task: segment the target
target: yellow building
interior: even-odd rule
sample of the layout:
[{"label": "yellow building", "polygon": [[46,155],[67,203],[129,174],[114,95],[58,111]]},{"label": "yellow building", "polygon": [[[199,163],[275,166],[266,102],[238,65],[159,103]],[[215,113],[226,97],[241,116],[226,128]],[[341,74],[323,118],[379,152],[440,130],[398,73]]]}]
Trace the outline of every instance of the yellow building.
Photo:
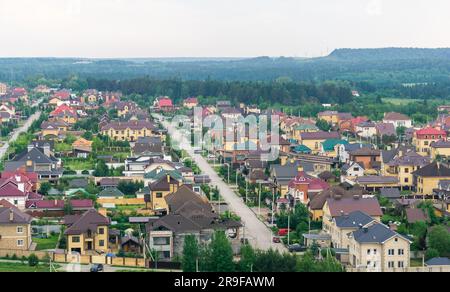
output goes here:
[{"label": "yellow building", "polygon": [[442,140],[435,142],[431,143],[431,157],[434,161],[435,160],[439,157],[444,158],[450,158],[450,142],[448,141],[443,141]]},{"label": "yellow building", "polygon": [[388,227],[380,223],[376,223],[368,226],[365,226],[349,234],[349,260],[352,268],[365,272],[401,272],[410,267],[410,249],[411,241],[399,234],[393,231]]},{"label": "yellow building", "polygon": [[67,237],[67,252],[77,252],[82,255],[104,253],[111,251],[109,233],[110,219],[102,215],[95,210],[90,210],[82,215],[73,215],[64,217],[64,223],[67,228],[64,233]]},{"label": "yellow building", "polygon": [[32,217],[22,212],[18,209],[9,203],[5,201],[0,201],[0,249],[11,250],[29,250],[32,243],[31,233],[31,225]]},{"label": "yellow building", "polygon": [[149,185],[151,202],[151,208],[155,213],[166,214],[169,212],[169,208],[166,199],[167,196],[174,193],[178,191],[179,187],[182,185],[182,181],[180,181],[174,178],[169,174],[165,177],[163,177],[157,181]]},{"label": "yellow building", "polygon": [[300,134],[300,139],[299,143],[311,149],[312,153],[313,154],[317,154],[321,152],[322,148],[322,143],[326,141],[326,140],[335,139],[340,139],[340,134],[337,132],[305,132]]},{"label": "yellow building", "polygon": [[6,84],[2,83],[0,83],[0,96],[2,95],[6,95],[7,91],[7,89],[8,89]]},{"label": "yellow building", "polygon": [[413,173],[415,181],[417,182],[417,191],[419,195],[432,195],[435,189],[438,189],[440,180],[450,180],[450,169],[448,165],[437,162],[433,163],[428,165],[418,170]]},{"label": "yellow building", "polygon": [[324,112],[320,112],[317,117],[318,117],[319,120],[323,120],[332,125],[335,125],[339,123],[339,113],[336,111],[326,111]]},{"label": "yellow building", "polygon": [[415,132],[413,138],[413,145],[415,146],[417,153],[423,156],[431,156],[431,144],[442,140],[446,140],[447,136],[445,131],[432,128],[425,128]]},{"label": "yellow building", "polygon": [[157,128],[154,124],[148,121],[129,121],[127,122],[112,122],[103,127],[102,127],[101,131],[104,136],[108,136],[112,139],[118,141],[128,141],[133,142],[138,140],[138,138],[143,137],[160,136],[156,132]]},{"label": "yellow building", "polygon": [[54,138],[58,137],[61,133],[64,133],[68,131],[70,126],[66,122],[57,120],[58,121],[46,122],[42,123],[41,128],[41,136],[44,137],[50,137]]},{"label": "yellow building", "polygon": [[397,177],[399,182],[399,186],[403,189],[413,189],[415,185],[413,173],[423,167],[429,164],[431,160],[427,157],[424,157],[415,152],[410,150],[406,152],[400,151],[390,162],[384,163],[382,169],[383,175]]}]

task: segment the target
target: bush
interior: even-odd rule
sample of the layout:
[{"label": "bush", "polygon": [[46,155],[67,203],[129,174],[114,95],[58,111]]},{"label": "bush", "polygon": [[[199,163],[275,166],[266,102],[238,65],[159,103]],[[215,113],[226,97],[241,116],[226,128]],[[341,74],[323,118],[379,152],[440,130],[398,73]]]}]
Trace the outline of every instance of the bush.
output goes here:
[{"label": "bush", "polygon": [[82,175],[89,175],[90,174],[88,170],[83,170],[82,173]]},{"label": "bush", "polygon": [[38,265],[39,264],[39,260],[38,258],[35,254],[31,254],[28,259],[28,263],[30,267],[34,267]]},{"label": "bush", "polygon": [[439,257],[440,255],[439,251],[435,249],[431,248],[429,248],[426,253],[425,258],[426,256],[426,260],[428,260]]}]

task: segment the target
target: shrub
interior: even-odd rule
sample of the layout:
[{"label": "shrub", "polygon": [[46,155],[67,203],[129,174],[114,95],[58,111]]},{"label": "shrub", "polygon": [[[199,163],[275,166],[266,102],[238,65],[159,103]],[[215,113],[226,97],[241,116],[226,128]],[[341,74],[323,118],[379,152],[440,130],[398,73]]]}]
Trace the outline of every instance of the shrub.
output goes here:
[{"label": "shrub", "polygon": [[39,260],[38,258],[35,254],[31,254],[28,259],[28,263],[30,267],[34,267],[38,265],[39,264]]}]

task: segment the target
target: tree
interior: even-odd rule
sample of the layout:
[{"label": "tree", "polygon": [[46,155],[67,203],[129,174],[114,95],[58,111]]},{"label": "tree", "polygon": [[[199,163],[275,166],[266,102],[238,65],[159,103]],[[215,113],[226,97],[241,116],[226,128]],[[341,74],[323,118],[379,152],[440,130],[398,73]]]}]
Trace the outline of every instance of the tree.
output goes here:
[{"label": "tree", "polygon": [[224,232],[222,231],[217,231],[214,235],[210,246],[211,250],[211,255],[213,260],[212,263],[212,272],[234,272],[233,252],[232,247]]},{"label": "tree", "polygon": [[316,270],[315,259],[313,254],[311,251],[307,251],[298,261],[297,266],[297,271],[300,272],[316,272]]},{"label": "tree", "polygon": [[51,184],[47,182],[43,182],[40,187],[39,189],[39,193],[45,196],[47,196],[52,187],[52,185]]},{"label": "tree", "polygon": [[326,131],[327,132],[331,130],[331,125],[326,121],[321,119],[316,122],[316,126],[322,131]]},{"label": "tree", "polygon": [[435,249],[431,248],[429,248],[426,252],[425,256],[426,260],[428,260],[439,257],[440,255],[439,251]]},{"label": "tree", "polygon": [[110,171],[105,161],[101,160],[99,160],[94,171],[94,176],[97,177],[104,177],[109,176],[110,172]]},{"label": "tree", "polygon": [[194,235],[189,235],[185,237],[183,251],[182,266],[183,272],[197,272],[197,262],[199,258],[199,249],[198,245],[197,240]]},{"label": "tree", "polygon": [[434,249],[439,252],[440,257],[446,257],[450,256],[450,234],[444,226],[435,226],[430,232],[428,236],[428,240],[429,248]]},{"label": "tree", "polygon": [[72,215],[73,213],[73,207],[70,201],[71,200],[66,200],[64,204],[64,214],[67,215]]},{"label": "tree", "polygon": [[426,240],[428,225],[424,222],[417,222],[413,224],[412,224],[410,228],[410,233],[415,236],[414,237],[413,246],[412,244],[413,249],[418,250],[422,250],[426,249]]},{"label": "tree", "polygon": [[254,250],[251,245],[246,245],[241,248],[241,258],[238,267],[240,272],[252,272],[256,257],[255,251]]}]

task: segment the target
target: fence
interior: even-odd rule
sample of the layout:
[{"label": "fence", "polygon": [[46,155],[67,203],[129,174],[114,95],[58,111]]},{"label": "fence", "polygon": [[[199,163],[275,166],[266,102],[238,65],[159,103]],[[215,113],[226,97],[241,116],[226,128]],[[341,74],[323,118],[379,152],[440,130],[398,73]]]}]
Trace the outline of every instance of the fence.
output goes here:
[{"label": "fence", "polygon": [[46,258],[47,256],[51,256],[48,252],[42,251],[34,251],[20,250],[0,249],[0,257],[4,258],[7,257],[11,257],[15,255],[17,258],[28,257],[33,254],[35,255],[40,259]]},{"label": "fence", "polygon": [[[386,272],[390,273],[394,272],[413,273],[419,273],[419,272],[423,273],[446,272],[450,272],[450,266],[428,266],[424,267],[413,267],[393,269],[387,269],[381,272]],[[373,272],[372,270],[368,270],[365,268],[347,268],[346,271],[349,272]]]},{"label": "fence", "polygon": [[52,254],[52,260],[57,263],[69,263],[92,264],[99,264],[117,266],[126,267],[130,267],[145,268],[149,265],[144,258],[135,258],[109,257],[98,255],[100,256],[90,255],[82,255],[60,254]]},{"label": "fence", "polygon": [[122,199],[107,198],[103,199],[99,199],[98,198],[97,203],[102,204],[114,204],[120,206],[128,206],[141,205],[145,205],[145,203],[144,199],[136,198]]}]

